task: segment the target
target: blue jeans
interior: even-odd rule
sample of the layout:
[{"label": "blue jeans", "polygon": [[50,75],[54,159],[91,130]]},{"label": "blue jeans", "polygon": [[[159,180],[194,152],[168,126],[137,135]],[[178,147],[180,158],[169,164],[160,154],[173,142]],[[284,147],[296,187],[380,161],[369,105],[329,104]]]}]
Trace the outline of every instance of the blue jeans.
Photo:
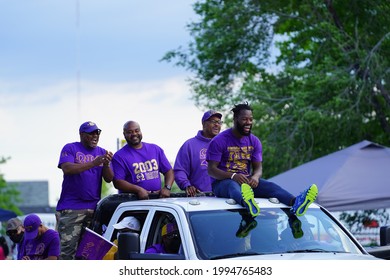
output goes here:
[{"label": "blue jeans", "polygon": [[[295,196],[290,193],[282,188],[278,185],[272,182],[268,181],[264,179],[260,179],[258,187],[253,189],[254,197],[259,198],[277,198],[281,202],[291,207],[292,200]],[[236,181],[229,179],[225,179],[223,180],[215,180],[212,184],[212,190],[215,196],[219,197],[230,198],[234,199],[235,201],[245,207],[241,192],[241,186]]]}]

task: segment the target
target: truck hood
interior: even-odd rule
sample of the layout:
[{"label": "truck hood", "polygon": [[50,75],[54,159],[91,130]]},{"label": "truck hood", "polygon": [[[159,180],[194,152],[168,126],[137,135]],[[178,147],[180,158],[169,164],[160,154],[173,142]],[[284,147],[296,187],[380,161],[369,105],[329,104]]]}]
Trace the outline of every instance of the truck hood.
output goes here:
[{"label": "truck hood", "polygon": [[230,259],[253,260],[382,260],[371,255],[356,254],[340,253],[286,253],[284,254],[274,254],[260,255],[248,256],[229,258]]}]

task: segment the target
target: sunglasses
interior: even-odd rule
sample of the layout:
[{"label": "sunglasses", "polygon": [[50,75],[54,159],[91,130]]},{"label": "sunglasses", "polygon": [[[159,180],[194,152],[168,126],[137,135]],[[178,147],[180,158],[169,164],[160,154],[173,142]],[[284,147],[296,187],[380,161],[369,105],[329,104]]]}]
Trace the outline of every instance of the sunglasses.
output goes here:
[{"label": "sunglasses", "polygon": [[168,239],[173,239],[178,238],[181,236],[177,233],[170,233],[172,234],[167,234],[166,237]]},{"label": "sunglasses", "polygon": [[100,135],[101,131],[102,130],[97,130],[93,131],[88,133],[89,132],[84,132],[87,134],[92,136],[93,135]]}]

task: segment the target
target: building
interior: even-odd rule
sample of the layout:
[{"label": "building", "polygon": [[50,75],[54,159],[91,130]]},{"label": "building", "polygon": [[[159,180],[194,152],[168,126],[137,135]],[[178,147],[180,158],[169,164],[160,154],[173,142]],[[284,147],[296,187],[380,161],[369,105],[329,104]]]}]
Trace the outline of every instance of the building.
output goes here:
[{"label": "building", "polygon": [[20,194],[19,197],[21,201],[16,203],[20,210],[26,215],[32,213],[55,213],[55,207],[51,207],[49,204],[49,188],[48,181],[7,181],[7,184],[11,185],[11,183]]}]

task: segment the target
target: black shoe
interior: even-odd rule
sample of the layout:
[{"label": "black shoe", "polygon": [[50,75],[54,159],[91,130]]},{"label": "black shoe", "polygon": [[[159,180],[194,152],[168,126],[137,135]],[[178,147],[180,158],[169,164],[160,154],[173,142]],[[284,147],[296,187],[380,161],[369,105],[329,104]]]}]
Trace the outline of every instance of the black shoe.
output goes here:
[{"label": "black shoe", "polygon": [[251,230],[252,230],[257,226],[257,222],[254,218],[250,217],[248,218],[244,218],[241,220],[239,228],[237,232],[236,233],[236,237],[243,238],[247,236]]},{"label": "black shoe", "polygon": [[288,220],[289,224],[290,227],[293,235],[295,239],[297,239],[301,238],[304,234],[301,227],[301,221],[294,215],[290,215]]}]

